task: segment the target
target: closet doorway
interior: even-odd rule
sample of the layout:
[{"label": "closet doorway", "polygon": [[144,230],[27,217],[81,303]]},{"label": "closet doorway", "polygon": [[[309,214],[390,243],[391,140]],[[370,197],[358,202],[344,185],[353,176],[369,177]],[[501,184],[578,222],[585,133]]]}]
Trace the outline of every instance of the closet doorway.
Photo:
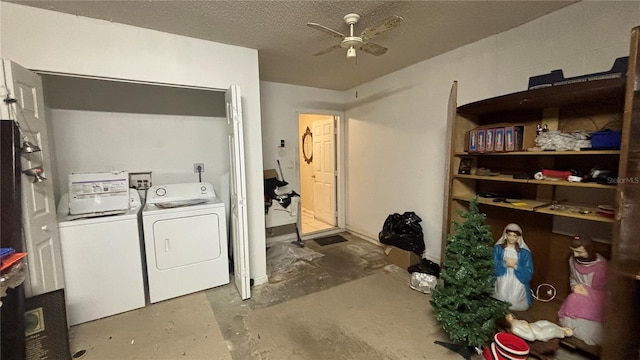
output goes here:
[{"label": "closet doorway", "polygon": [[299,169],[301,204],[301,214],[300,219],[302,235],[306,235],[335,230],[338,224],[337,197],[337,134],[336,130],[339,117],[334,115],[318,114],[299,114],[298,119],[299,147]]}]

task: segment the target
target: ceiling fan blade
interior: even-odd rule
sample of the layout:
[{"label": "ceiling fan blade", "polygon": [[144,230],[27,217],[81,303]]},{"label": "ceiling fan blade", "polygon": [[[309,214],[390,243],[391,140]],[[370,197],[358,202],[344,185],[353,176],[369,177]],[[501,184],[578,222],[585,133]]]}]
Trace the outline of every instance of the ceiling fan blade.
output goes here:
[{"label": "ceiling fan blade", "polygon": [[325,54],[330,52],[341,47],[339,44],[336,44],[313,55],[316,56],[317,56]]},{"label": "ceiling fan blade", "polygon": [[339,39],[344,39],[345,35],[337,31],[324,26],[316,23],[307,23],[307,26],[324,32],[330,35]]},{"label": "ceiling fan blade", "polygon": [[372,43],[364,42],[355,47],[358,48],[358,49],[373,55],[377,56],[385,54],[388,49],[382,46]]},{"label": "ceiling fan blade", "polygon": [[385,19],[383,23],[376,26],[372,26],[367,28],[362,32],[360,36],[364,39],[370,39],[375,37],[379,35],[400,25],[404,18],[394,15],[393,15],[386,19]]}]

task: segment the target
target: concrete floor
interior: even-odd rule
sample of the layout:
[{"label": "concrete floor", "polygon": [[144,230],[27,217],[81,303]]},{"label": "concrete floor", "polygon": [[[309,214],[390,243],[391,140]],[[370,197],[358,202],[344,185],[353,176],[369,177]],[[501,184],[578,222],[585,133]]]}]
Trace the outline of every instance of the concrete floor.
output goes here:
[{"label": "concrete floor", "polygon": [[[310,261],[298,261],[286,271],[270,274],[270,283],[252,288],[252,298],[242,302],[233,283],[223,286],[155,304],[136,310],[72,327],[69,332],[72,354],[79,350],[87,350],[82,359],[201,359],[241,360],[250,359],[294,359],[463,359],[459,355],[433,344],[434,340],[448,340],[435,320],[428,303],[431,297],[408,288],[409,273],[385,262],[382,249],[374,244],[347,233],[343,235],[349,241],[320,247],[314,240],[306,240],[306,249],[325,255]],[[560,351],[556,359],[584,359],[579,355]],[[472,359],[483,359],[478,354]]]}]

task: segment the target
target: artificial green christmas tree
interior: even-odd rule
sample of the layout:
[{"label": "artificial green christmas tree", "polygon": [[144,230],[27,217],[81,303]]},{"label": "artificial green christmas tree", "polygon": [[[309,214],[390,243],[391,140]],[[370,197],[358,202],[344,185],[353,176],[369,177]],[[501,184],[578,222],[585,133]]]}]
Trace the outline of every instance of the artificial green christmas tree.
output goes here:
[{"label": "artificial green christmas tree", "polygon": [[451,339],[456,342],[480,348],[489,343],[496,331],[495,320],[506,315],[509,304],[496,300],[492,296],[494,292],[494,266],[492,256],[492,245],[494,241],[488,227],[485,223],[485,215],[479,212],[477,198],[473,198],[469,204],[469,212],[460,215],[466,220],[462,223],[454,222],[455,234],[450,234],[447,240],[444,265],[441,274],[443,285],[436,288],[433,292],[431,303],[435,312],[435,316]]}]

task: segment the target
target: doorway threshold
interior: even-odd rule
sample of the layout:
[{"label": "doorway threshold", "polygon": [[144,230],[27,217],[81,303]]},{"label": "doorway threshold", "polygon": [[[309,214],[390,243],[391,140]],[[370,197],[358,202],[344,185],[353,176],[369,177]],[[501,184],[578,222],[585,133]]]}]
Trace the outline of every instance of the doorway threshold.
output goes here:
[{"label": "doorway threshold", "polygon": [[310,240],[321,237],[329,235],[333,235],[345,232],[345,229],[340,228],[336,227],[332,227],[332,228],[325,229],[306,233],[301,235],[301,237],[303,241]]}]

